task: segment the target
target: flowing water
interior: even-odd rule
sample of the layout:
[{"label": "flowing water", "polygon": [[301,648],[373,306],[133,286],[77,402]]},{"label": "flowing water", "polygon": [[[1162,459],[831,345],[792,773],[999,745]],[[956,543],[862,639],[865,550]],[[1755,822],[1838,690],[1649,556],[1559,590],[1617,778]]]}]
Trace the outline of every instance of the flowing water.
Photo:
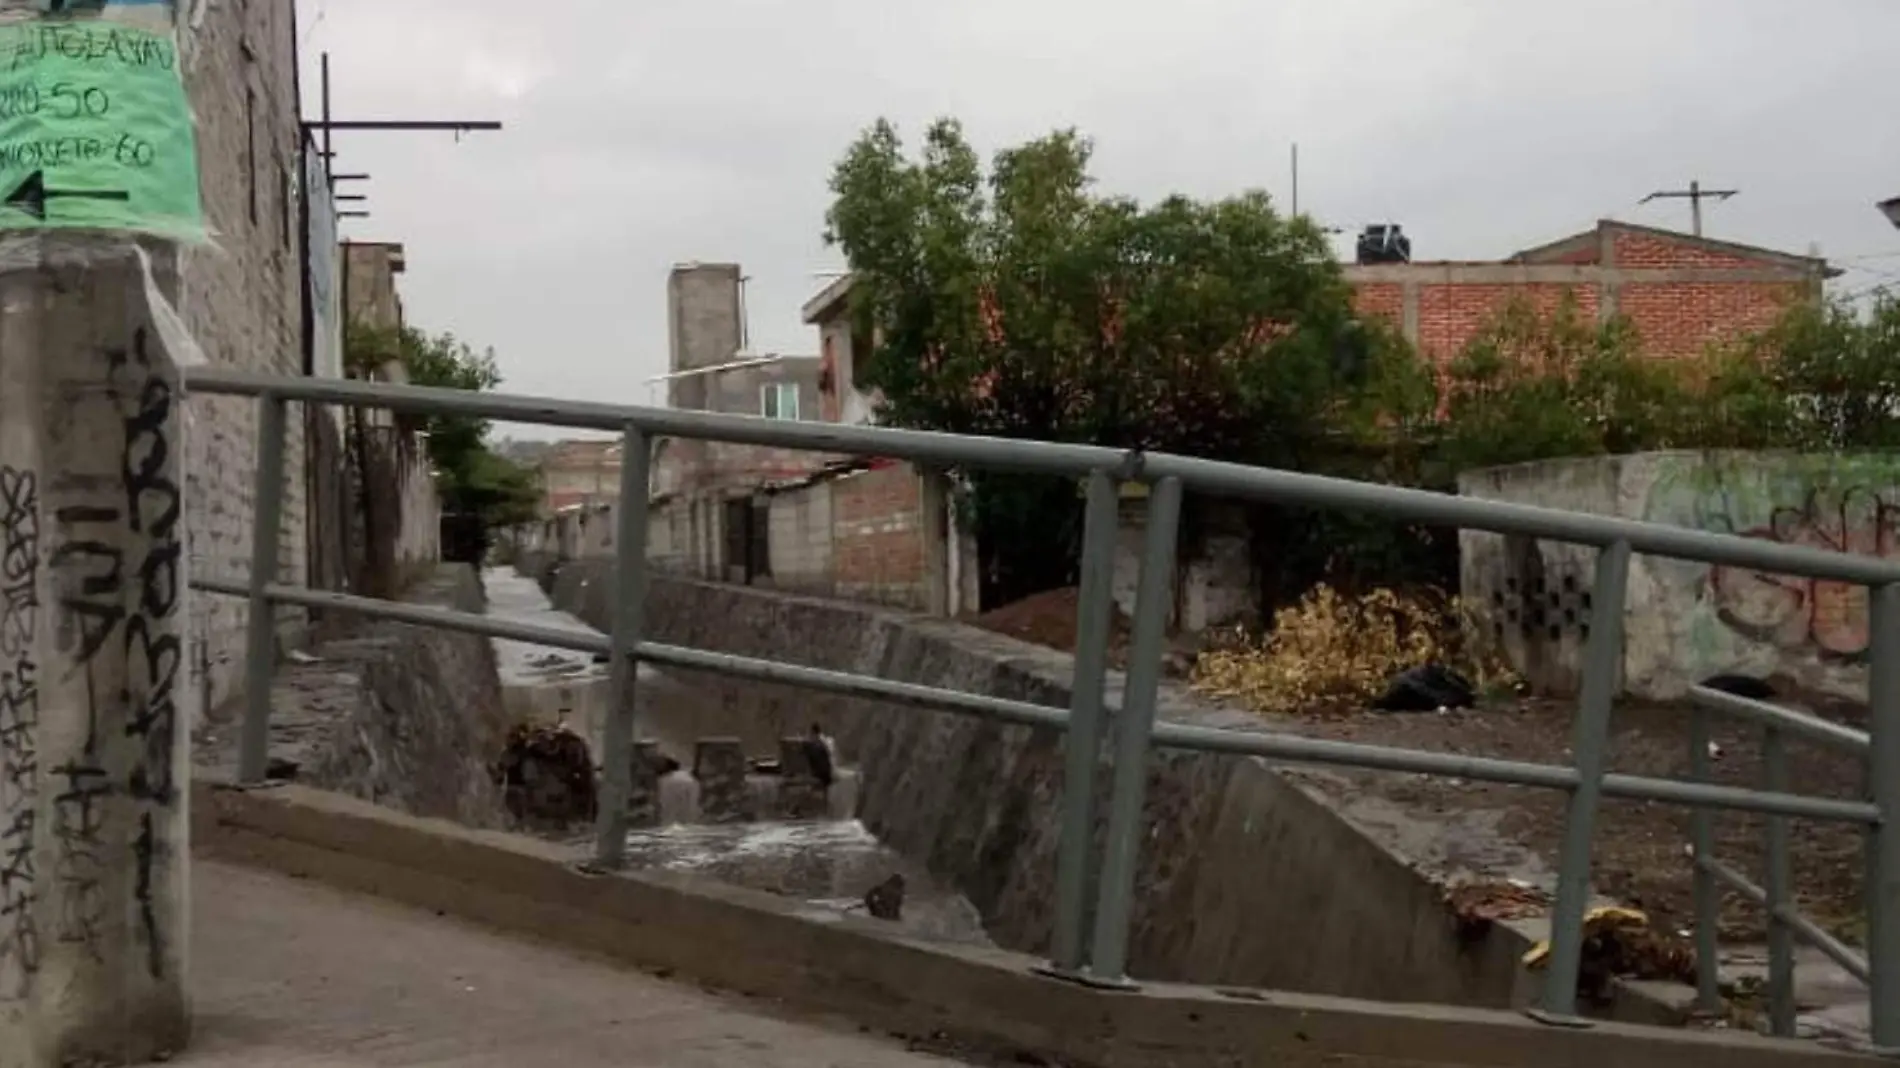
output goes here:
[{"label": "flowing water", "polygon": [[[979,912],[962,897],[881,843],[855,816],[857,777],[855,769],[841,768],[830,793],[832,819],[712,824],[699,821],[699,784],[684,770],[661,779],[662,827],[631,831],[628,840],[628,861],[634,868],[696,874],[802,901],[812,919],[831,920],[863,912],[862,895],[894,874],[903,874],[907,889],[899,926],[912,937],[988,945]],[[567,722],[597,753],[607,704],[608,670],[588,655],[496,638],[494,643],[506,706],[517,719]],[[658,741],[663,752],[690,768],[695,740],[676,724],[700,718],[695,715],[649,715],[657,701],[693,710],[710,699],[660,670],[642,664],[638,681],[641,733]],[[576,617],[553,608],[538,584],[506,567],[484,572],[489,616],[597,634]],[[768,809],[777,783],[757,775],[748,784],[760,809]]]}]

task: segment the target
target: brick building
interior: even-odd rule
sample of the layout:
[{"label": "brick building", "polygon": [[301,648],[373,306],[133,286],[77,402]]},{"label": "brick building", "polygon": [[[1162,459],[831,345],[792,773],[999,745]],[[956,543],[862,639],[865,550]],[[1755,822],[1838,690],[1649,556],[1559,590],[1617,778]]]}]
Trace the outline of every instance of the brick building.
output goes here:
[{"label": "brick building", "polygon": [[1639,330],[1647,354],[1662,357],[1695,355],[1711,344],[1769,327],[1790,303],[1819,297],[1823,280],[1834,274],[1824,260],[1605,219],[1593,229],[1517,253],[1501,261],[1423,261],[1351,264],[1344,267],[1359,312],[1391,319],[1424,356],[1441,366],[1455,356],[1482,326],[1514,298],[1525,298],[1541,311],[1553,310],[1568,294],[1582,313],[1603,320],[1621,314]]}]

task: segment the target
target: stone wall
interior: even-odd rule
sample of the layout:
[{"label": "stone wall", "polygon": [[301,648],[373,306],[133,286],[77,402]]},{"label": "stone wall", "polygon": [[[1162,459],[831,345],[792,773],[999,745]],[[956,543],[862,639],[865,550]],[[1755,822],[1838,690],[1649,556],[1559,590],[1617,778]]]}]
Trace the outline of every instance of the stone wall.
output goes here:
[{"label": "stone wall", "polygon": [[[1900,556],[1900,455],[1674,451],[1542,462],[1470,472],[1460,478],[1460,493],[1472,496],[1626,517],[1818,548],[1890,557]],[[1692,682],[1723,671],[1785,676],[1804,687],[1851,697],[1865,694],[1866,591],[1840,584],[1690,562],[1637,557],[1631,566],[1623,666],[1625,687],[1636,694],[1661,698],[1678,696]],[[1589,548],[1467,531],[1461,535],[1462,591],[1517,668],[1542,689],[1563,692],[1576,687],[1591,604],[1595,552]]]},{"label": "stone wall", "polygon": [[[474,827],[500,827],[506,823],[500,792],[491,779],[490,764],[500,756],[510,722],[504,707],[492,644],[479,636],[395,623],[356,620],[343,636],[314,647],[312,662],[280,664],[274,680],[271,758],[297,764],[296,779],[308,785],[344,793],[418,815],[450,819]],[[409,603],[481,612],[483,599],[477,571],[466,564],[440,564],[402,599]],[[238,712],[233,709],[212,718],[194,741],[200,767],[234,766]]]},{"label": "stone wall", "polygon": [[[1390,1000],[1502,1005],[1522,996],[1516,961],[1526,943],[1503,927],[1469,940],[1458,936],[1435,884],[1404,858],[1337,814],[1321,793],[1257,761],[1169,752],[1154,756],[1136,903],[1130,969],[1139,977],[1274,987]],[[843,758],[862,768],[860,816],[887,843],[950,882],[978,907],[998,943],[1028,952],[1047,951],[1062,781],[1062,739],[1055,733],[668,670],[666,676],[697,689],[695,726],[768,741],[787,728],[820,721],[837,736]],[[1071,663],[1063,654],[957,624],[850,604],[656,576],[649,587],[648,639],[1066,707]],[[522,566],[547,578],[557,606],[601,627],[608,623],[611,570],[599,561],[555,565],[548,554],[533,554]],[[1204,706],[1170,685],[1158,713],[1166,720],[1257,730],[1255,717]],[[1113,675],[1109,700],[1119,703],[1121,678]]]}]

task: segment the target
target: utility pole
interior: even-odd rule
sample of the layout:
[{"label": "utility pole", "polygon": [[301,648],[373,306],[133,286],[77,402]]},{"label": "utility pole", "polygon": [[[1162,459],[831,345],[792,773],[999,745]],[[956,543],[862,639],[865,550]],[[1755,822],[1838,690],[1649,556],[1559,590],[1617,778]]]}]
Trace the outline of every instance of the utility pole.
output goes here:
[{"label": "utility pole", "polygon": [[1730,189],[1716,190],[1706,190],[1701,188],[1699,181],[1692,179],[1687,190],[1660,190],[1647,195],[1638,203],[1646,203],[1660,199],[1687,199],[1691,202],[1692,216],[1692,233],[1699,238],[1703,234],[1702,215],[1702,200],[1707,199],[1723,201],[1739,193],[1739,190]]},{"label": "utility pole", "polygon": [[[330,71],[330,54],[326,51],[320,55],[320,119],[303,121],[305,131],[322,134],[322,155],[332,192],[339,181],[368,179],[368,174],[333,174],[335,154],[333,134],[339,131],[415,131],[452,132],[458,136],[465,132],[498,131],[503,128],[501,122],[489,120],[337,120],[332,112],[332,83]],[[367,212],[352,211],[338,213],[342,217],[367,217]],[[349,199],[365,199],[360,196]]]},{"label": "utility pole", "polygon": [[1299,212],[1299,158],[1297,141],[1291,145],[1290,167],[1291,171],[1291,195],[1290,199],[1291,215],[1297,219]]}]

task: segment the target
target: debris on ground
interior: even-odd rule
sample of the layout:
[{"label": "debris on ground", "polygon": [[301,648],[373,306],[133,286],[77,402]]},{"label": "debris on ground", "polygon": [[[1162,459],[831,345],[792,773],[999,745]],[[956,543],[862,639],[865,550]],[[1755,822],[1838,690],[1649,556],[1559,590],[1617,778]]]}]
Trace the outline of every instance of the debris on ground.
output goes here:
[{"label": "debris on ground", "polygon": [[503,788],[505,808],[518,820],[537,826],[560,826],[592,820],[598,809],[594,766],[586,741],[566,725],[523,723],[511,728],[494,771],[495,781]]},{"label": "debris on ground", "polygon": [[[1614,906],[1592,908],[1583,919],[1583,939],[1578,994],[1598,1003],[1607,1003],[1613,995],[1613,981],[1618,978],[1647,981],[1668,981],[1692,984],[1695,980],[1696,964],[1693,948],[1680,936],[1659,929],[1639,910]],[[1523,965],[1536,971],[1548,965],[1551,943],[1544,940],[1524,955]]]},{"label": "debris on ground", "polygon": [[1699,685],[1706,688],[1753,700],[1772,700],[1777,694],[1776,688],[1767,680],[1742,674],[1719,674],[1702,680]]},{"label": "debris on ground", "polygon": [[1465,882],[1447,889],[1445,899],[1461,939],[1471,942],[1486,934],[1496,922],[1529,918],[1541,915],[1548,909],[1550,898],[1541,889],[1520,880]]},{"label": "debris on ground", "polygon": [[1496,658],[1480,653],[1458,601],[1433,588],[1402,591],[1380,588],[1355,598],[1320,583],[1296,604],[1280,610],[1264,639],[1230,641],[1201,655],[1193,673],[1193,688],[1210,696],[1237,700],[1259,712],[1269,714],[1335,716],[1356,714],[1375,704],[1393,710],[1434,710],[1464,707],[1474,703],[1479,690],[1515,687],[1516,679]]},{"label": "debris on ground", "polygon": [[895,922],[900,920],[905,897],[905,881],[902,873],[895,873],[865,894],[863,901],[865,909],[872,917],[882,920]]},{"label": "debris on ground", "polygon": [[[1077,636],[1077,618],[1079,591],[1074,586],[1037,593],[964,620],[971,625],[1031,643],[1073,654]],[[1111,610],[1109,643],[1111,662],[1119,667],[1125,665],[1129,631],[1128,617],[1118,610]]]},{"label": "debris on ground", "polygon": [[1375,709],[1391,712],[1418,711],[1446,711],[1451,709],[1472,707],[1476,701],[1476,694],[1471,683],[1460,674],[1443,664],[1432,662],[1400,672],[1388,682],[1385,692],[1372,704]]}]

